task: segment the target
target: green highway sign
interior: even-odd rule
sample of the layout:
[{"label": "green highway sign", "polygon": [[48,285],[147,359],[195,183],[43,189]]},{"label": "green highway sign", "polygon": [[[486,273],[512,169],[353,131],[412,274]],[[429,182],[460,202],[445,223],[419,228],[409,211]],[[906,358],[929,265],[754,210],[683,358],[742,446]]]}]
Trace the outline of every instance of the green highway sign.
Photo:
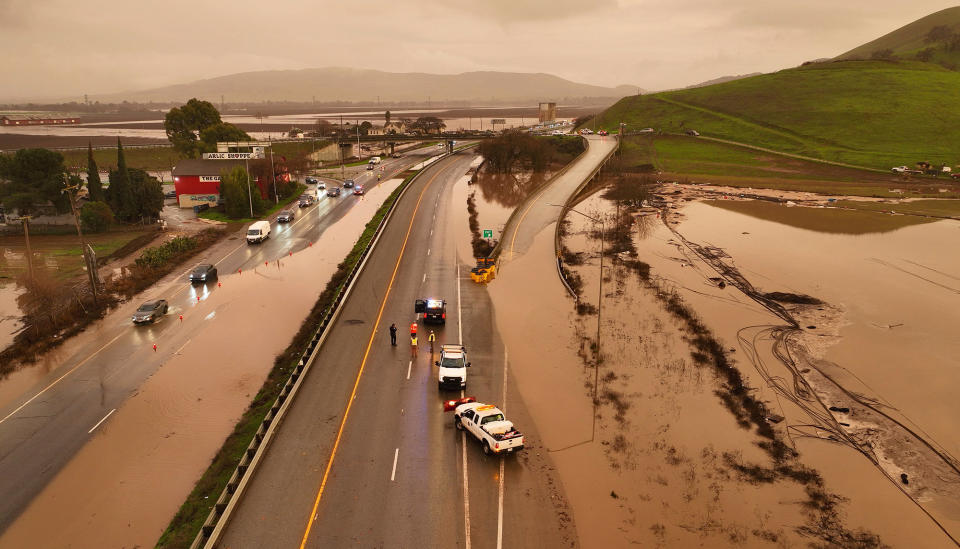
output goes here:
[{"label": "green highway sign", "polygon": [[492,230],[488,230],[484,229],[482,233],[483,234],[483,238],[492,238],[493,236],[493,232]]}]

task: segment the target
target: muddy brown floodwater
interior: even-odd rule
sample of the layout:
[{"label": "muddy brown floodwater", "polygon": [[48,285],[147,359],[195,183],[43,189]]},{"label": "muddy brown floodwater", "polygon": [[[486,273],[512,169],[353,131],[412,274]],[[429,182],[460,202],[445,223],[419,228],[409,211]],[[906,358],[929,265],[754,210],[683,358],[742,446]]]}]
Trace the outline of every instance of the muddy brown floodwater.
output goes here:
[{"label": "muddy brown floodwater", "polygon": [[[776,431],[822,479],[826,493],[839,497],[836,516],[852,534],[861,529],[877,534],[882,542],[903,547],[950,547],[960,532],[960,484],[955,457],[960,449],[960,406],[954,396],[960,388],[960,338],[955,337],[960,320],[960,254],[948,252],[960,241],[960,222],[925,219],[746,202],[720,207],[672,195],[668,228],[656,212],[645,214],[647,230],[634,232],[634,241],[640,259],[650,264],[656,287],[675,291],[724,345],[756,398],[776,415]],[[604,327],[614,341],[645,340],[647,347],[626,348],[626,356],[643,356],[642,364],[659,364],[657,357],[678,361],[666,386],[683,396],[684,353],[664,352],[655,335],[671,325],[665,320],[643,322],[659,308],[635,277],[618,278],[619,266],[608,275],[615,290],[605,291],[604,312],[613,323],[626,302],[642,305],[628,308],[639,324]],[[698,405],[699,422],[717,428],[684,435],[682,412],[664,430],[669,447],[677,440],[698,441],[687,452],[703,472],[708,448],[729,448],[737,433],[715,424],[723,410],[716,400]],[[777,505],[756,506],[752,520],[728,509],[720,514],[745,525],[778,517],[784,527],[780,539],[802,543],[795,535],[812,535],[784,510],[802,500],[788,494],[802,484],[753,476],[753,480],[784,491]],[[632,409],[647,398],[659,417],[667,400],[652,399],[661,383],[634,385],[629,379],[608,402],[626,398]],[[803,305],[788,299],[764,307],[748,293],[812,296],[823,302]],[[567,244],[571,249],[596,250],[596,242],[575,225]],[[596,296],[595,263],[576,267],[586,282],[583,295]],[[756,444],[741,440],[730,464],[763,462],[746,454]],[[690,522],[673,506],[659,514],[675,526]],[[623,351],[615,345],[603,354],[613,370]],[[593,197],[579,207],[610,211],[611,206]],[[759,543],[768,528],[747,536]],[[825,539],[826,530],[811,533]],[[685,408],[691,399],[679,398]]]},{"label": "muddy brown floodwater", "polygon": [[[0,547],[152,547],[260,387],[273,364],[275,356],[284,349],[344,256],[348,252],[377,208],[401,181],[394,179],[373,188],[350,213],[326,231],[314,245],[275,264],[239,274],[221,275],[223,285],[197,305],[196,314],[207,315],[208,324],[168,361],[98,429],[95,435],[38,495],[20,517],[0,536]],[[244,345],[233,344],[241,339],[252,343]],[[256,317],[270,322],[249,322]]]}]

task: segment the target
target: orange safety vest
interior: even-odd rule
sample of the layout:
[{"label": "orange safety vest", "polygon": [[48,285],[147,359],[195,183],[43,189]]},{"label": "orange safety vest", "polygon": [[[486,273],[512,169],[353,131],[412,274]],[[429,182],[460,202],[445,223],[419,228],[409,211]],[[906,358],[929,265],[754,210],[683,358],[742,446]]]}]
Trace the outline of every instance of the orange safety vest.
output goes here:
[{"label": "orange safety vest", "polygon": [[415,322],[416,323],[411,324],[410,329],[411,334],[416,334],[417,332],[417,323]]}]

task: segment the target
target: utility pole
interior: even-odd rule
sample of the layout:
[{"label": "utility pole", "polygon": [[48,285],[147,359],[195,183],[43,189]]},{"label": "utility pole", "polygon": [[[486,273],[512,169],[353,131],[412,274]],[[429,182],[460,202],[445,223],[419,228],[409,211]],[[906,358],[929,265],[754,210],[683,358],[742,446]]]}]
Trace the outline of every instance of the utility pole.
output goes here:
[{"label": "utility pole", "polygon": [[28,270],[28,275],[31,282],[35,281],[34,275],[33,256],[29,238],[29,221],[32,216],[22,216],[21,218],[23,226],[25,239],[26,255]]},{"label": "utility pole", "polygon": [[359,122],[359,120],[357,120],[356,131],[357,136],[358,156],[358,160],[362,162],[362,151],[360,143]]},{"label": "utility pole", "polygon": [[[89,256],[88,251],[88,247],[85,242],[79,218],[79,213],[76,206],[75,195],[75,191],[80,185],[79,183],[75,185],[70,185],[70,175],[68,171],[66,185],[64,191],[67,193],[74,219],[83,255],[86,263],[88,276],[91,288],[94,305],[98,306],[96,279],[95,269],[96,269],[95,259]],[[78,181],[80,176],[76,176]]]},{"label": "utility pole", "polygon": [[274,165],[273,153],[272,146],[272,142],[268,136],[268,145],[270,149],[270,153],[271,171],[273,186],[275,197],[276,204],[279,204],[279,199],[276,186],[276,177]]},{"label": "utility pole", "polygon": [[249,168],[249,160],[245,158],[245,168],[247,180],[248,190],[248,195],[250,211],[250,217],[253,218],[252,198],[252,194],[250,181]]},{"label": "utility pole", "polygon": [[343,133],[343,118],[341,114],[340,119],[340,126],[337,136],[338,134],[337,142],[341,165],[341,180],[345,180],[345,160],[343,152],[343,148],[340,141]]}]

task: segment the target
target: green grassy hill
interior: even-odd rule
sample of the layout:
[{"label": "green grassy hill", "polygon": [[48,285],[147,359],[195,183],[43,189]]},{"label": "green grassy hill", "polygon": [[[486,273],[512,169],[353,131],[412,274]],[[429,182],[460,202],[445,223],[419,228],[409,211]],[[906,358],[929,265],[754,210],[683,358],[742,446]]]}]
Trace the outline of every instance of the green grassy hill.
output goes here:
[{"label": "green grassy hill", "polygon": [[692,128],[705,135],[815,158],[886,170],[893,166],[926,161],[954,166],[960,163],[960,74],[935,64],[910,61],[846,61],[815,64],[705,87],[624,98],[598,116],[596,125],[614,132],[622,121],[628,131],[649,127],[676,134]]},{"label": "green grassy hill", "polygon": [[[930,47],[929,61],[938,63],[956,71],[960,65],[960,42],[950,49],[950,33],[960,33],[960,6],[939,11],[902,27],[877,39],[838,56],[837,60],[870,59],[877,52],[889,50],[896,56],[903,59],[916,59],[919,53]],[[944,27],[940,31],[941,39],[929,40],[929,34],[935,27]]]}]

